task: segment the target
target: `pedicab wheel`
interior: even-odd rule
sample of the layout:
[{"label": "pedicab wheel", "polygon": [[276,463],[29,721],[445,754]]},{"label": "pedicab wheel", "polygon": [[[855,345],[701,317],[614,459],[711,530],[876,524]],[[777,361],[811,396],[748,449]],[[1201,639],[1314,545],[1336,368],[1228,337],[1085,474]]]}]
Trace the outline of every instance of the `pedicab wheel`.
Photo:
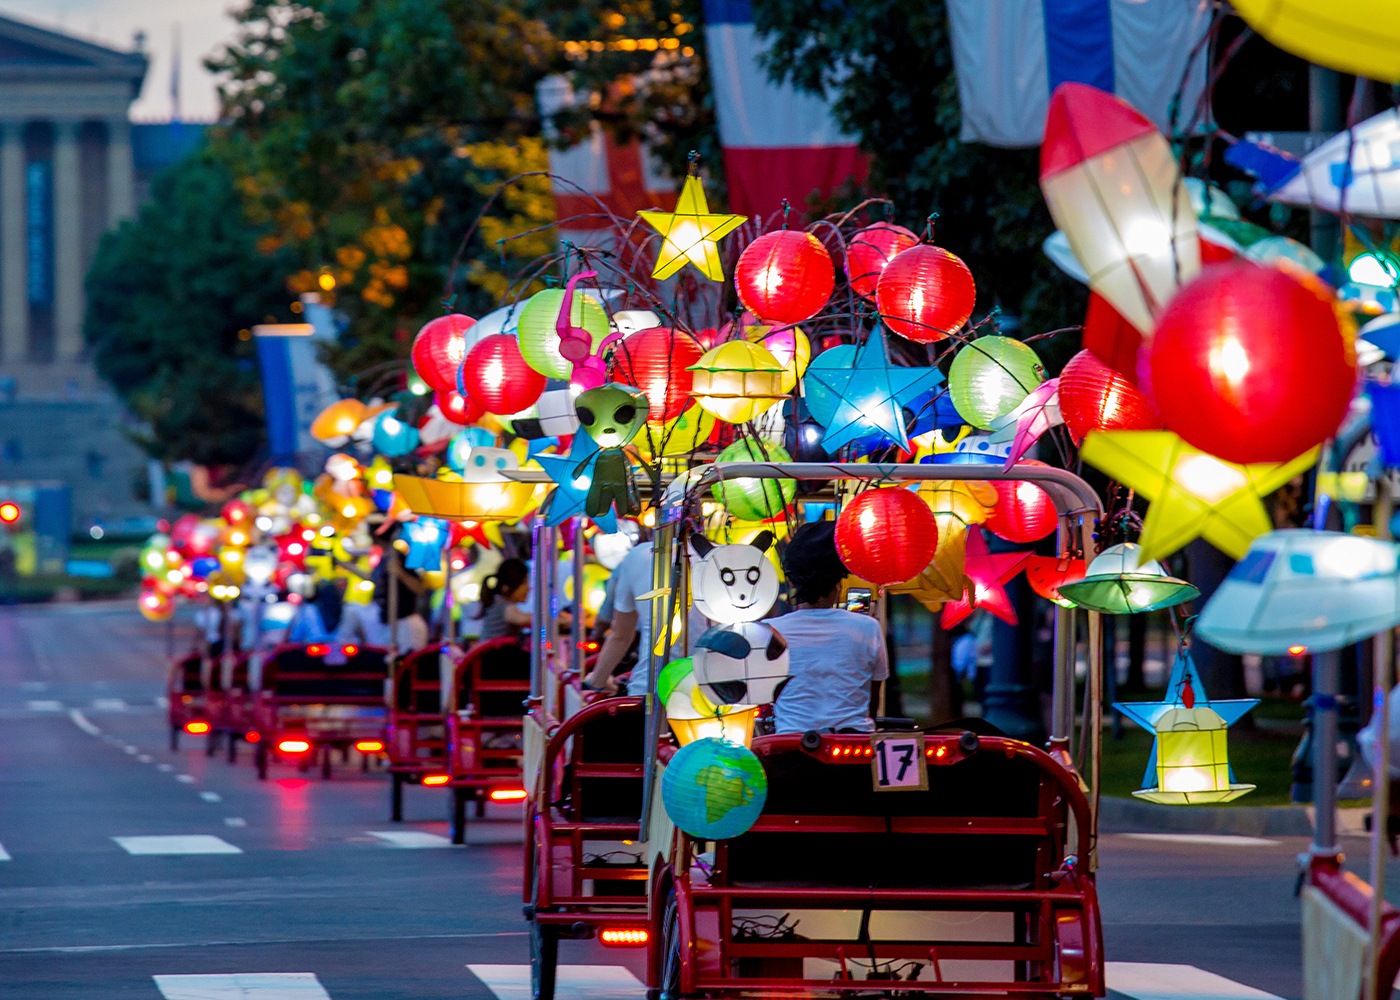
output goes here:
[{"label": "pedicab wheel", "polygon": [[217,748],[217,742],[218,734],[217,730],[211,729],[206,739],[206,744],[205,751],[206,757],[211,758],[215,755]]},{"label": "pedicab wheel", "polygon": [[331,760],[333,749],[331,745],[328,744],[324,747],[322,759],[322,779],[330,779],[332,770],[332,760]]},{"label": "pedicab wheel", "polygon": [[230,765],[236,763],[237,755],[237,737],[232,731],[227,735],[227,761]]},{"label": "pedicab wheel", "polygon": [[314,756],[314,751],[308,750],[298,755],[298,771],[304,773],[309,771],[312,759]]},{"label": "pedicab wheel", "polygon": [[452,787],[452,791],[450,822],[451,828],[451,842],[457,846],[465,843],[467,816],[466,806],[468,794],[468,790],[461,787]]},{"label": "pedicab wheel", "polygon": [[681,1000],[681,941],[678,900],[675,892],[671,889],[668,893],[663,913],[662,930],[662,961],[659,1000]]},{"label": "pedicab wheel", "polygon": [[179,741],[180,727],[176,726],[172,724],[170,730],[169,749],[173,752],[179,750]]},{"label": "pedicab wheel", "polygon": [[556,978],[559,936],[557,928],[547,925],[541,925],[537,920],[539,892],[539,872],[537,867],[532,878],[530,916],[531,1000],[553,1000]]},{"label": "pedicab wheel", "polygon": [[406,776],[401,772],[393,772],[391,776],[391,822],[402,822],[403,792]]},{"label": "pedicab wheel", "polygon": [[267,777],[268,767],[268,752],[266,746],[260,742],[255,751],[255,763],[259,779],[264,781]]}]

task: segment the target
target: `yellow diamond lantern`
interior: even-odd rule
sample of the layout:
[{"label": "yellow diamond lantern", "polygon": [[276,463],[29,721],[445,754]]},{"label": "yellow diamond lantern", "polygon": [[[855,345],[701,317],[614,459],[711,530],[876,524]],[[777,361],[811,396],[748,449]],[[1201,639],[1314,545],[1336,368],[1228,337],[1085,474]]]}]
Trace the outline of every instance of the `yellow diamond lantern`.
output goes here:
[{"label": "yellow diamond lantern", "polygon": [[724,276],[716,242],[746,222],[746,216],[710,213],[700,177],[692,175],[687,177],[673,213],[650,210],[639,211],[638,215],[663,237],[653,274],[656,279],[667,279],[688,264],[692,264],[711,280],[722,281]]},{"label": "yellow diamond lantern", "polygon": [[731,424],[748,422],[780,401],[784,395],[782,388],[785,367],[765,347],[746,341],[729,341],[716,346],[688,369],[695,373],[691,392],[701,407]]}]

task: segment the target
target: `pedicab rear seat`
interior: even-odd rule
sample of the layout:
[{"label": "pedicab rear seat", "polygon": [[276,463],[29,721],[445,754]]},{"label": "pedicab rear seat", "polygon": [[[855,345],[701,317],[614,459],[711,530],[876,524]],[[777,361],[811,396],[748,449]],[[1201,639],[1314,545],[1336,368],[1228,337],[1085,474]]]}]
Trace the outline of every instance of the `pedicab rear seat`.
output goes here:
[{"label": "pedicab rear seat", "polygon": [[389,771],[413,776],[433,772],[440,773],[445,769],[446,729],[444,714],[441,656],[445,643],[434,643],[409,653],[400,660],[395,669],[392,698],[388,709],[386,749]]},{"label": "pedicab rear seat", "polygon": [[1023,742],[988,736],[973,750],[959,745],[959,734],[926,734],[927,791],[873,791],[869,737],[825,735],[816,751],[803,750],[800,735],[761,737],[752,742],[770,782],[763,815],[746,834],[716,844],[708,875],[693,861],[689,839],[680,836],[672,934],[681,940],[681,995],[771,991],[870,991],[869,968],[900,972],[901,982],[884,988],[907,992],[1020,995],[1103,994],[1102,937],[1093,877],[1086,869],[1091,847],[1088,804],[1075,778],[1043,752]]},{"label": "pedicab rear seat", "polygon": [[516,639],[505,637],[478,643],[459,656],[454,672],[452,704],[447,715],[447,764],[451,787],[480,795],[498,788],[522,789],[522,731],[524,703],[530,692],[528,652]]},{"label": "pedicab rear seat", "polygon": [[177,749],[179,735],[187,723],[194,721],[210,722],[210,705],[204,669],[204,658],[199,651],[173,657],[167,676],[166,692],[170,730],[170,749]]},{"label": "pedicab rear seat", "polygon": [[262,685],[254,702],[254,725],[261,738],[274,744],[288,737],[305,740],[313,745],[347,745],[362,740],[383,740],[385,719],[384,692],[386,650],[379,647],[339,646],[344,662],[335,662],[334,644],[281,644],[267,656],[262,669]]}]

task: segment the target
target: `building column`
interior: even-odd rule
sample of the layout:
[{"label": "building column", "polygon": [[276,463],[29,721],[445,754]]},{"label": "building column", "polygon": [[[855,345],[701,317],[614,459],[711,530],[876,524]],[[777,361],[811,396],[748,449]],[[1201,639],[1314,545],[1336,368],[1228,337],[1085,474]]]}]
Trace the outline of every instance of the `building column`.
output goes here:
[{"label": "building column", "polygon": [[81,246],[81,188],[78,141],[78,121],[57,121],[55,125],[55,142],[53,156],[54,188],[54,335],[56,360],[72,360],[81,354],[83,345],[82,325],[84,313],[83,274]]},{"label": "building column", "polygon": [[131,124],[125,117],[107,121],[107,182],[108,228],[114,228],[124,219],[132,218],[135,213],[134,178],[134,161],[131,140]]},{"label": "building column", "polygon": [[26,279],[27,246],[26,181],[26,161],[22,122],[0,122],[0,359],[9,363],[26,361],[29,353],[29,308]]}]

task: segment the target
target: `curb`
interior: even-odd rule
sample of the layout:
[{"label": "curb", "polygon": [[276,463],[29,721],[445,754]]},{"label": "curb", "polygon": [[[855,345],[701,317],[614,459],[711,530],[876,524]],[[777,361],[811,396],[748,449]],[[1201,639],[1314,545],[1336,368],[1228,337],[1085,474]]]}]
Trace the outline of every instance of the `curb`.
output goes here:
[{"label": "curb", "polygon": [[1100,823],[1104,832],[1175,832],[1208,833],[1261,837],[1274,836],[1313,836],[1313,827],[1308,808],[1301,806],[1250,807],[1177,807],[1114,797],[1105,796],[1100,799]]}]

